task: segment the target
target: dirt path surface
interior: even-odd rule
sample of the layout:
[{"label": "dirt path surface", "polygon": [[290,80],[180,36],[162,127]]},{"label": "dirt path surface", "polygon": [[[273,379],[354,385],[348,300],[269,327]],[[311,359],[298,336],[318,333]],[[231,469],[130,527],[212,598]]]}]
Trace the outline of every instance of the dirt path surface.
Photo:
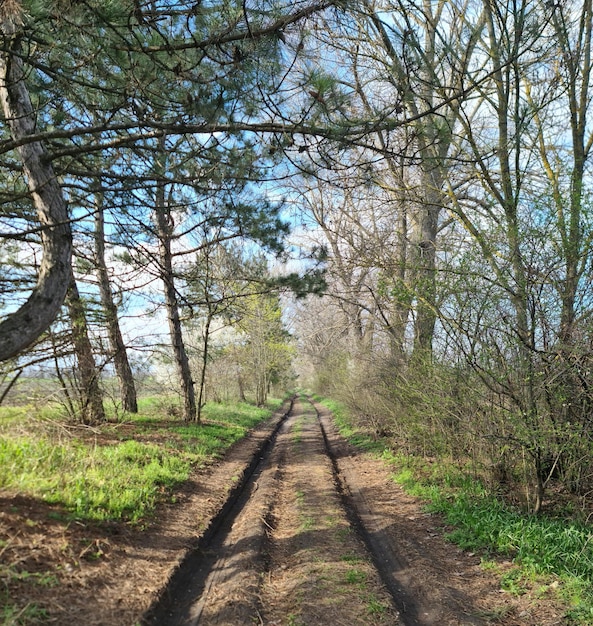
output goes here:
[{"label": "dirt path surface", "polygon": [[235,625],[240,624],[383,624],[389,615],[389,623],[398,624],[397,612],[372,565],[361,541],[351,529],[334,480],[334,472],[316,413],[311,405],[297,401],[275,437],[270,453],[264,458],[249,482],[244,493],[208,545],[201,548],[194,563],[193,558],[184,563],[163,598],[146,620],[146,624],[164,626],[199,624]]},{"label": "dirt path surface", "polygon": [[489,624],[544,626],[563,623],[551,596],[540,588],[516,597],[500,590],[500,576],[512,565],[502,562],[495,571],[484,571],[477,555],[465,553],[443,540],[444,525],[439,517],[424,513],[421,503],[403,493],[380,460],[351,448],[334,430],[328,412],[300,399],[235,446],[221,463],[194,474],[176,503],[160,510],[158,523],[138,533],[121,526],[64,526],[52,520],[50,507],[15,496],[0,501],[0,557],[10,563],[22,558],[30,572],[37,562],[40,574],[51,572],[52,584],[25,586],[25,581],[10,581],[12,596],[46,608],[49,617],[45,623],[114,626],[246,625],[287,626],[343,625],[444,626]]}]

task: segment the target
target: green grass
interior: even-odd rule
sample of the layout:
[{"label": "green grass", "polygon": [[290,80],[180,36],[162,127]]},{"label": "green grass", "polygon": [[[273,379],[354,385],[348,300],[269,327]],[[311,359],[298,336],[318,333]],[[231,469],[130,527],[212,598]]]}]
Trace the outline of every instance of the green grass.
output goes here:
[{"label": "green grass", "polygon": [[47,611],[39,608],[33,604],[29,604],[24,607],[18,607],[11,603],[7,603],[0,607],[0,624],[3,626],[20,626],[47,623],[48,617]]},{"label": "green grass", "polygon": [[360,448],[370,452],[381,453],[384,449],[384,445],[380,440],[357,428],[349,417],[345,407],[341,404],[331,399],[325,398],[314,397],[314,399],[331,411],[335,422],[339,429],[341,434],[352,443]]},{"label": "green grass", "polygon": [[355,584],[360,585],[365,584],[367,579],[367,575],[365,571],[356,568],[352,568],[346,572],[345,577],[345,582],[348,584]]},{"label": "green grass", "polygon": [[448,537],[464,548],[471,550],[493,551],[499,554],[512,557],[521,564],[539,573],[551,573],[593,577],[593,531],[590,526],[571,521],[539,516],[531,516],[511,507],[487,492],[480,483],[453,466],[448,466],[446,462],[431,465],[432,473],[421,472],[417,460],[385,453],[385,458],[398,468],[393,478],[405,487],[407,491],[428,501],[427,509],[445,515],[447,521],[456,527]]},{"label": "green grass", "polygon": [[[502,576],[501,587],[512,593],[524,593],[529,583],[538,578],[544,581],[553,581],[552,585],[541,584],[546,589],[557,586],[559,594],[571,606],[567,618],[574,624],[593,624],[593,527],[570,520],[529,515],[504,503],[486,490],[469,468],[458,467],[440,458],[438,463],[432,463],[421,458],[396,454],[383,447],[383,459],[394,469],[393,478],[409,493],[423,499],[428,510],[442,515],[453,529],[446,537],[463,548],[490,556],[503,556],[514,561],[516,567]],[[332,410],[336,407],[336,422],[343,436],[364,449],[377,452],[377,442],[368,443],[368,436],[358,430],[344,409],[335,403],[323,401]]]},{"label": "green grass", "polygon": [[135,522],[144,517],[154,506],[163,487],[171,487],[188,478],[190,466],[186,460],[156,445],[127,441],[116,445],[91,447],[76,441],[57,445],[45,436],[34,440],[21,436],[0,440],[0,486],[42,498],[50,503],[62,505],[78,519],[126,519]]},{"label": "green grass", "polygon": [[302,437],[303,427],[302,418],[295,422],[292,428],[292,438],[294,443],[298,445],[302,442]]},{"label": "green grass", "polygon": [[367,593],[365,598],[367,603],[367,610],[370,616],[382,616],[386,613],[388,609],[388,605],[384,603],[379,600],[371,593]]},{"label": "green grass", "polygon": [[44,417],[45,422],[37,423],[34,416],[29,415],[21,422],[16,421],[12,410],[10,422],[2,422],[2,436],[0,440],[0,487],[41,498],[50,503],[64,507],[66,515],[80,520],[122,520],[137,523],[149,516],[158,502],[171,495],[175,487],[187,479],[192,467],[208,462],[218,457],[259,422],[269,416],[277,401],[267,410],[244,404],[223,405],[213,404],[205,406],[203,425],[183,423],[160,413],[160,405],[155,401],[141,404],[141,412],[126,423],[125,436],[120,436],[118,425],[106,424],[98,428],[99,433],[120,440],[108,445],[98,445],[89,437],[84,438],[56,436],[57,423]]}]

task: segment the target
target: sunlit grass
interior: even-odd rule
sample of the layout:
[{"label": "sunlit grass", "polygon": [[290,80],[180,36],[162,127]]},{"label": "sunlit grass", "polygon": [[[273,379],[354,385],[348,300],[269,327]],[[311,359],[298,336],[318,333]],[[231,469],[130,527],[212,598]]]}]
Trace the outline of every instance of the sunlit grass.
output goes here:
[{"label": "sunlit grass", "polygon": [[[62,432],[66,427],[46,415],[36,418],[27,407],[21,408],[21,421],[14,410],[0,409],[2,436],[0,440],[0,487],[43,499],[49,503],[63,506],[66,514],[77,519],[108,520],[124,520],[136,523],[150,515],[157,503],[171,494],[173,489],[188,478],[192,467],[206,463],[220,456],[234,443],[246,435],[249,430],[271,414],[271,409],[282,401],[274,401],[269,408],[260,408],[247,404],[209,404],[204,408],[204,424],[186,423],[161,412],[163,404],[153,399],[140,403],[141,410],[137,416],[129,416],[124,427],[109,423],[96,427],[91,432],[70,430],[67,437]],[[7,412],[9,422],[1,418]]]},{"label": "sunlit grass", "polygon": [[126,519],[138,521],[153,507],[162,488],[172,486],[186,479],[189,474],[189,464],[183,459],[156,446],[129,441],[109,446],[92,446],[76,441],[57,445],[45,436],[35,439],[19,437],[0,440],[0,487],[43,498],[50,503],[62,505],[78,519]]}]

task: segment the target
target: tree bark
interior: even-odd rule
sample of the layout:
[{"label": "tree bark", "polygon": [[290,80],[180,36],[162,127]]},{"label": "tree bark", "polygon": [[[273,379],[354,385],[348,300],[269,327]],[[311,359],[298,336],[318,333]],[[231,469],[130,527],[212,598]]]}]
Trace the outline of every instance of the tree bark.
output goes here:
[{"label": "tree bark", "polygon": [[[556,37],[559,56],[564,59],[563,70],[561,74],[570,111],[570,128],[572,136],[572,169],[570,185],[569,215],[565,216],[564,199],[557,188],[553,196],[558,210],[559,224],[565,261],[565,275],[561,290],[562,307],[559,337],[563,348],[570,348],[574,338],[576,315],[575,306],[580,281],[586,269],[584,246],[584,233],[582,218],[587,164],[593,142],[589,131],[588,116],[590,104],[590,83],[593,70],[592,50],[593,38],[593,6],[591,0],[583,0],[581,6],[554,5],[551,23]],[[547,161],[545,142],[541,142],[545,166],[553,185],[556,179]],[[579,15],[577,35],[571,36],[571,19]]]},{"label": "tree bark", "polygon": [[120,394],[123,410],[132,413],[138,413],[137,396],[135,382],[120,328],[117,307],[114,301],[108,272],[105,259],[104,212],[102,206],[97,206],[95,214],[95,260],[101,301],[104,312],[111,354],[120,388]]},{"label": "tree bark", "polygon": [[200,376],[199,393],[197,407],[197,423],[201,422],[202,409],[205,404],[205,389],[207,368],[209,356],[210,334],[211,325],[213,318],[213,313],[209,309],[204,327],[203,342],[202,365]]},{"label": "tree bark", "polygon": [[84,307],[73,274],[71,273],[66,299],[71,321],[74,349],[77,359],[77,371],[80,377],[80,386],[79,393],[81,404],[81,421],[86,424],[93,424],[103,422],[105,418],[102,395],[99,384],[99,372],[94,359],[91,343],[88,334],[88,327]]},{"label": "tree bark", "polygon": [[[0,324],[0,361],[11,358],[35,342],[54,320],[64,301],[69,282],[72,245],[71,230],[66,201],[43,146],[39,141],[25,142],[17,148],[40,225],[43,256],[38,273],[37,282],[28,300],[16,311],[5,318]],[[35,133],[35,115],[24,78],[25,73],[19,49],[20,5],[11,0],[0,7],[0,34],[3,38],[4,50],[0,55],[0,99],[5,119],[14,140],[22,140]]]},{"label": "tree bark", "polygon": [[415,217],[412,233],[412,260],[413,288],[417,298],[416,317],[414,327],[414,340],[413,355],[415,359],[432,358],[432,346],[436,321],[436,247],[439,215],[443,204],[441,188],[428,188],[424,187],[426,196]]},{"label": "tree bark", "polygon": [[172,230],[172,218],[170,210],[166,205],[164,184],[158,186],[156,196],[155,217],[158,240],[161,279],[164,285],[164,293],[172,347],[184,402],[184,411],[183,416],[185,421],[196,421],[197,412],[194,383],[184,342],[178,303],[177,294],[175,287],[171,246]]}]

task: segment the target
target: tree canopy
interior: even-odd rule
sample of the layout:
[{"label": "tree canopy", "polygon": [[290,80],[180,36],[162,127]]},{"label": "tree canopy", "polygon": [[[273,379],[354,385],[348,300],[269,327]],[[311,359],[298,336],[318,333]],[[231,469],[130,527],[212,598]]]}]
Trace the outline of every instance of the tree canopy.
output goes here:
[{"label": "tree canopy", "polygon": [[[461,453],[477,447],[494,467],[516,467],[519,458],[528,458],[533,510],[540,510],[552,464],[572,490],[582,491],[591,481],[583,462],[591,453],[591,184],[591,45],[593,14],[590,1],[509,3],[497,0],[316,2],[176,2],[164,0],[124,2],[8,0],[0,8],[0,94],[4,122],[0,130],[1,286],[0,358],[16,376],[24,364],[48,357],[87,364],[89,382],[113,361],[123,388],[130,392],[131,369],[117,359],[127,349],[119,323],[130,305],[165,312],[170,337],[154,348],[173,361],[185,401],[184,418],[195,420],[215,355],[231,366],[242,395],[247,364],[262,375],[252,381],[259,403],[277,372],[290,379],[284,366],[293,352],[278,314],[282,292],[290,287],[301,296],[320,289],[320,264],[325,271],[325,298],[289,307],[295,315],[310,384],[344,396],[363,417],[377,414],[410,445],[429,440],[433,452]],[[67,324],[64,303],[73,269],[87,321]],[[272,260],[285,261],[297,247],[302,255],[296,272],[271,272]],[[233,326],[233,341],[209,344],[214,321]],[[257,324],[273,328],[271,340]],[[200,379],[197,403],[192,387]]]}]

